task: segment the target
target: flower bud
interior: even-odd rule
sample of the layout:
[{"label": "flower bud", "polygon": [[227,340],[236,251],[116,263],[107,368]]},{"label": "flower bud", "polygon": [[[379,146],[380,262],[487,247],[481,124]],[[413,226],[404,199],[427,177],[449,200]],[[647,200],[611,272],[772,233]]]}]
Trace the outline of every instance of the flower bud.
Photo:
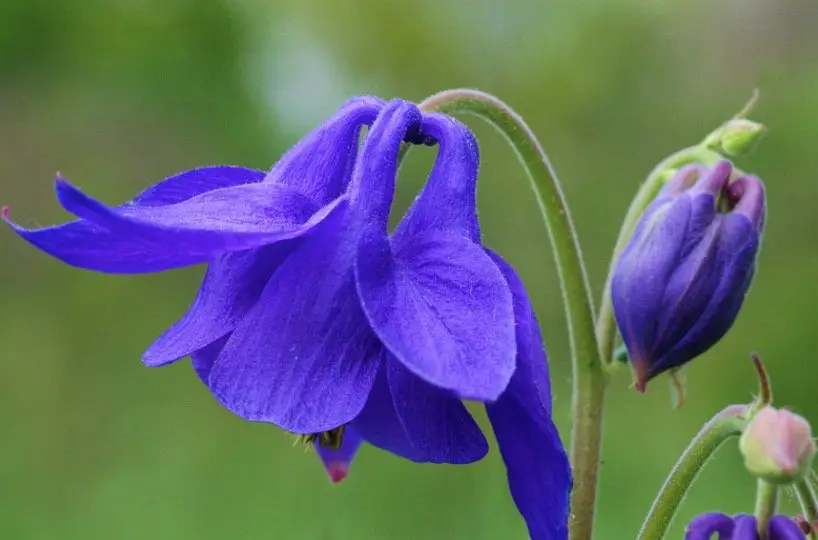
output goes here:
[{"label": "flower bud", "polygon": [[753,151],[767,132],[767,126],[743,118],[734,118],[709,135],[704,141],[704,145],[727,156],[734,157],[746,155]]},{"label": "flower bud", "polygon": [[767,129],[765,125],[743,118],[738,118],[729,121],[708,137],[705,142],[706,145],[728,156],[735,157],[744,155],[753,151],[766,133]]},{"label": "flower bud", "polygon": [[779,410],[767,405],[758,412],[748,425],[740,439],[739,447],[745,461],[745,467],[754,475],[772,483],[785,484],[793,482],[810,470],[816,449],[812,437],[810,424],[803,418],[787,410]]},{"label": "flower bud", "polygon": [[[732,164],[723,161],[712,167],[692,166],[681,169],[670,179],[639,221],[632,237],[616,263],[613,275],[611,293],[616,320],[634,370],[637,390],[644,391],[647,382],[660,373],[681,366],[706,351],[722,338],[735,321],[754,274],[765,211],[764,184],[755,176],[741,176],[731,182]],[[717,202],[721,198],[726,204],[726,211],[720,212]]]}]

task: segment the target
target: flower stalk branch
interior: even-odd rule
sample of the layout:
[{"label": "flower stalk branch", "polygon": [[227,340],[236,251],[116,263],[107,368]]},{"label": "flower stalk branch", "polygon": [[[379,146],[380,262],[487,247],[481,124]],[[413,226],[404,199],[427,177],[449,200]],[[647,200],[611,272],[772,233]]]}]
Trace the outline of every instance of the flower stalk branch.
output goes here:
[{"label": "flower stalk branch", "polygon": [[746,421],[747,405],[731,405],[722,410],[707,422],[685,450],[667,478],[649,512],[638,535],[638,540],[661,540],[665,536],[680,505],[690,487],[701,470],[720,446],[727,440],[740,434]]},{"label": "flower stalk branch", "polygon": [[772,483],[762,479],[758,479],[755,509],[754,514],[756,518],[758,534],[761,540],[767,540],[770,519],[776,514],[778,508],[779,492],[779,487]]},{"label": "flower stalk branch", "polygon": [[809,478],[802,478],[794,484],[795,492],[802,510],[805,521],[813,527],[808,537],[812,540],[818,539],[818,532],[815,531],[813,526],[818,520],[818,498],[810,482]]},{"label": "flower stalk branch", "polygon": [[546,223],[558,271],[567,317],[573,372],[573,417],[571,458],[574,474],[574,486],[571,498],[572,517],[569,523],[571,540],[590,540],[592,533],[600,455],[603,403],[606,381],[595,333],[595,315],[586,271],[582,259],[580,246],[560,184],[547,156],[532,131],[520,116],[507,105],[493,96],[472,89],[455,89],[432,95],[420,104],[421,110],[473,114],[487,121],[500,131],[514,149],[525,168]]}]

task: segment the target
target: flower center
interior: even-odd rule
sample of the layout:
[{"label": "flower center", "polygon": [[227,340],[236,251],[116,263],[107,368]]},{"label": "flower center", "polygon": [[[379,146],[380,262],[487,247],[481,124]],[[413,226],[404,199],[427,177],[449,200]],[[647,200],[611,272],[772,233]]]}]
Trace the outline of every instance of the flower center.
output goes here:
[{"label": "flower center", "polygon": [[307,444],[316,444],[321,447],[336,450],[340,448],[343,442],[343,439],[346,426],[342,424],[342,426],[326,431],[318,433],[301,435],[297,436],[300,443]]}]

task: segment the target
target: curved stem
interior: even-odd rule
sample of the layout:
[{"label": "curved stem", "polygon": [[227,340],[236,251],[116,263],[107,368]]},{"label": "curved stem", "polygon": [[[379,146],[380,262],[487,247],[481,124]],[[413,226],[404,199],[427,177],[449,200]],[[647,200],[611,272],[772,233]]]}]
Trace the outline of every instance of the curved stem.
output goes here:
[{"label": "curved stem", "polygon": [[456,89],[434,94],[419,105],[422,110],[474,114],[487,121],[500,131],[515,150],[519,159],[524,166],[546,223],[556,262],[567,318],[573,370],[573,419],[571,457],[574,475],[574,486],[571,498],[572,519],[569,525],[571,540],[591,540],[600,454],[603,400],[607,377],[601,363],[595,335],[594,312],[587,275],[581,256],[580,246],[560,184],[546,155],[534,134],[521,117],[507,105],[493,96],[471,89]]},{"label": "curved stem", "polygon": [[778,508],[778,498],[779,490],[778,486],[762,479],[757,479],[757,490],[755,508],[754,514],[756,518],[758,535],[761,540],[766,540],[769,536],[768,531],[770,519],[774,516]]},{"label": "curved stem", "polygon": [[713,164],[723,158],[717,153],[702,146],[698,145],[681,150],[673,154],[658,164],[651,172],[638,191],[629,208],[618,236],[613,253],[601,300],[599,317],[596,326],[596,334],[602,360],[605,366],[612,364],[617,328],[614,316],[611,295],[611,286],[614,270],[619,257],[629,241],[641,216],[657,195],[666,182],[671,171],[685,165],[696,163]]},{"label": "curved stem", "polygon": [[[818,521],[818,498],[808,478],[803,478],[795,483],[794,488],[805,519],[811,526]],[[818,532],[813,530],[809,534],[809,538],[812,540],[818,539]]]},{"label": "curved stem", "polygon": [[719,447],[728,439],[741,433],[747,407],[743,405],[732,405],[722,410],[707,422],[685,450],[667,478],[652,506],[638,535],[638,540],[661,540],[665,535],[678,508],[699,472]]}]

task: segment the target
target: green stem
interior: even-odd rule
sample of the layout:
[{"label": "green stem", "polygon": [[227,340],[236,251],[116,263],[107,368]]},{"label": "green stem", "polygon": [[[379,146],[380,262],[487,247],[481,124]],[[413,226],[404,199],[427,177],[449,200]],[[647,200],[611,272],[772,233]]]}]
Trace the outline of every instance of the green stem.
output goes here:
[{"label": "green stem", "polygon": [[[818,521],[818,498],[808,478],[803,478],[795,483],[794,487],[805,519],[812,525]],[[811,540],[818,540],[818,532],[813,530],[808,536]]]},{"label": "green stem", "polygon": [[500,131],[515,150],[519,159],[525,168],[547,226],[559,276],[567,318],[573,370],[573,420],[571,454],[574,478],[574,486],[571,498],[572,519],[569,525],[571,540],[590,540],[592,533],[601,444],[603,400],[607,377],[601,363],[595,335],[594,312],[587,275],[581,256],[580,246],[560,184],[546,155],[534,134],[521,117],[507,105],[493,96],[471,89],[457,89],[442,92],[427,98],[420,106],[422,110],[474,114],[487,121]]},{"label": "green stem", "polygon": [[606,366],[612,363],[616,337],[617,327],[614,316],[611,295],[611,286],[614,269],[620,255],[630,240],[638,222],[644,212],[656,197],[666,182],[669,171],[693,163],[713,164],[723,158],[718,154],[700,145],[696,145],[682,150],[670,156],[658,164],[651,172],[637,193],[628,210],[615,245],[601,301],[600,312],[596,327],[596,334],[602,360]]},{"label": "green stem", "polygon": [[638,540],[661,540],[665,535],[682,501],[698,474],[717,449],[728,439],[741,433],[747,406],[743,405],[731,405],[724,409],[707,422],[685,450],[668,476],[649,512],[638,535]]},{"label": "green stem", "polygon": [[766,540],[768,537],[769,520],[776,514],[778,506],[778,498],[779,490],[778,486],[763,479],[757,479],[757,488],[755,510],[754,514],[757,522],[757,530],[761,540]]}]

